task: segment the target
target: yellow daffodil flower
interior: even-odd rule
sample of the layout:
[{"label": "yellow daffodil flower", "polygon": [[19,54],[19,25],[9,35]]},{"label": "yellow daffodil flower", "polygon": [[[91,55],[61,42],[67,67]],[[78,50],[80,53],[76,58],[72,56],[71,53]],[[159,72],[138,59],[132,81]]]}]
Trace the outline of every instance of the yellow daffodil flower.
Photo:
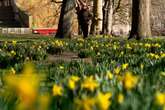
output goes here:
[{"label": "yellow daffodil flower", "polygon": [[65,67],[60,65],[59,67],[61,70],[64,69],[64,68]]},{"label": "yellow daffodil flower", "polygon": [[164,58],[165,57],[165,53],[161,53],[161,58]]},{"label": "yellow daffodil flower", "polygon": [[128,43],[126,46],[127,49],[132,49],[132,48]]},{"label": "yellow daffodil flower", "polygon": [[14,45],[16,45],[17,41],[13,40],[12,43]]},{"label": "yellow daffodil flower", "polygon": [[126,72],[124,78],[123,79],[123,83],[124,87],[126,90],[130,90],[134,88],[137,84],[138,78],[137,76],[132,75],[132,73],[128,72]]},{"label": "yellow daffodil flower", "polygon": [[95,80],[94,80],[93,76],[88,76],[90,77],[86,77],[82,83],[81,86],[83,88],[91,91],[92,92],[99,86],[98,82]]},{"label": "yellow daffodil flower", "polygon": [[123,70],[127,69],[128,65],[128,63],[124,64],[122,64],[122,68]]},{"label": "yellow daffodil flower", "polygon": [[124,102],[124,95],[121,93],[119,93],[117,99],[118,103],[121,104]]},{"label": "yellow daffodil flower", "polygon": [[54,84],[52,89],[53,95],[54,96],[62,96],[63,88],[60,86],[56,84]]},{"label": "yellow daffodil flower", "polygon": [[110,98],[112,97],[112,93],[109,92],[104,94],[104,93],[99,92],[97,96],[96,97],[96,103],[98,106],[99,110],[108,110],[108,109],[111,104]]},{"label": "yellow daffodil flower", "polygon": [[156,47],[160,48],[161,46],[161,45],[157,43],[153,46]]},{"label": "yellow daffodil flower", "polygon": [[144,47],[149,48],[151,47],[151,44],[147,43],[144,45]]},{"label": "yellow daffodil flower", "polygon": [[94,98],[84,97],[86,98],[80,99],[76,98],[74,101],[76,108],[76,110],[93,110],[95,103],[95,102]]},{"label": "yellow daffodil flower", "polygon": [[122,68],[118,67],[114,69],[114,73],[118,75],[120,73],[121,69]]},{"label": "yellow daffodil flower", "polygon": [[142,64],[140,64],[141,71],[142,70],[144,69],[144,65]]},{"label": "yellow daffodil flower", "polygon": [[114,79],[113,78],[113,76],[112,72],[108,71],[107,70],[107,75],[110,80]]},{"label": "yellow daffodil flower", "polygon": [[17,72],[13,69],[15,68],[11,68],[11,73],[14,74]]},{"label": "yellow daffodil flower", "polygon": [[68,87],[72,90],[74,90],[76,86],[76,82],[80,80],[81,79],[77,76],[71,76],[68,81]]},{"label": "yellow daffodil flower", "polygon": [[17,55],[15,54],[17,53],[13,50],[9,52],[11,53],[10,54],[13,56]]},{"label": "yellow daffodil flower", "polygon": [[13,88],[16,92],[20,98],[21,100],[20,104],[21,102],[23,105],[27,105],[29,106],[33,104],[36,99],[38,90],[40,77],[35,74],[34,73],[33,66],[30,64],[26,64],[22,73],[23,74],[17,75],[9,75],[5,77],[5,80],[9,87]]},{"label": "yellow daffodil flower", "polygon": [[156,102],[157,104],[161,106],[165,106],[165,93],[157,92],[155,96]]}]

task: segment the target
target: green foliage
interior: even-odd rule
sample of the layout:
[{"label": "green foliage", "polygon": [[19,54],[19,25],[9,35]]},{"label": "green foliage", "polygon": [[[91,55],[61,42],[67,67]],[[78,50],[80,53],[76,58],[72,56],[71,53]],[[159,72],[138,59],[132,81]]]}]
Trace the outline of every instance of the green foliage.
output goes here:
[{"label": "green foliage", "polygon": [[86,58],[94,56],[94,52],[93,52],[90,50],[87,49],[83,49],[79,51],[78,56],[81,58]]},{"label": "green foliage", "polygon": [[[142,41],[136,41],[134,40],[128,41],[124,39],[107,38],[103,38],[92,38],[84,40],[83,39],[63,40],[42,40],[36,43],[34,42],[20,42],[15,44],[11,43],[5,43],[4,41],[0,47],[1,50],[0,55],[0,64],[4,69],[0,69],[0,82],[2,82],[2,89],[0,89],[0,104],[0,109],[5,110],[9,110],[10,104],[13,104],[13,106],[17,106],[19,102],[19,97],[12,94],[6,101],[6,95],[1,95],[7,91],[8,91],[10,95],[13,91],[6,88],[6,84],[2,80],[4,75],[10,75],[11,67],[12,66],[16,72],[16,76],[22,74],[20,73],[22,70],[24,61],[30,60],[34,63],[38,77],[42,79],[39,86],[38,97],[42,94],[48,94],[51,96],[50,101],[49,110],[78,110],[75,105],[75,100],[79,98],[81,103],[81,101],[93,97],[96,101],[96,98],[100,92],[103,93],[112,93],[112,97],[108,101],[112,103],[107,109],[110,110],[161,110],[165,105],[160,105],[160,103],[156,102],[158,100],[156,94],[165,92],[165,48],[165,44],[164,40],[160,39],[145,39]],[[61,60],[54,62],[47,62],[46,57],[49,54],[60,54],[64,51],[70,51],[78,53],[79,59],[74,60],[70,61]],[[99,83],[97,88],[92,91],[89,89],[81,87],[85,79],[91,76],[93,77],[92,81],[87,84],[91,84],[95,82]],[[58,85],[63,88],[62,95],[60,96],[52,96],[52,89],[54,84]],[[74,90],[70,90],[69,82],[72,76],[76,76],[80,78],[75,84]],[[86,58],[90,56],[92,60],[91,63],[85,61],[81,58]],[[123,95],[124,99],[119,100],[123,103],[119,103],[118,98],[119,93]],[[124,82],[128,80],[132,82],[127,88]],[[92,110],[100,110],[97,103]],[[125,75],[129,73],[133,74],[128,77],[127,79]],[[18,62],[11,65],[11,61]],[[39,99],[37,99],[37,103],[39,103]],[[138,79],[136,84],[136,78]],[[131,84],[130,90],[128,90]],[[15,52],[10,52],[13,50]]]}]

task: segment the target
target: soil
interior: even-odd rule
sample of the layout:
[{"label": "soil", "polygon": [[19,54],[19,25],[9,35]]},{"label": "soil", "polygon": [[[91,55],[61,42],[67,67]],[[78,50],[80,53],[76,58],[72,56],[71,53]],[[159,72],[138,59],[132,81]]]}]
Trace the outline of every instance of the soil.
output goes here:
[{"label": "soil", "polygon": [[77,53],[71,52],[63,52],[62,54],[56,55],[50,55],[49,53],[47,60],[49,62],[53,62],[62,61],[66,62],[77,61],[82,61],[86,63],[92,64],[92,59],[90,58],[79,58]]}]

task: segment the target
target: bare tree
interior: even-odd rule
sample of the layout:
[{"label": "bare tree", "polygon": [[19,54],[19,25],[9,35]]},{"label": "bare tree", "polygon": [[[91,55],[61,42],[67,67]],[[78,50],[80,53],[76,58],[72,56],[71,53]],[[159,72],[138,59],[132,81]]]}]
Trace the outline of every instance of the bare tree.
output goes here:
[{"label": "bare tree", "polygon": [[113,17],[113,13],[114,11],[113,7],[114,9],[113,0],[106,0],[104,1],[103,12],[103,24],[102,33],[105,34],[111,34],[112,29]]},{"label": "bare tree", "polygon": [[[121,0],[104,0],[103,9],[103,26],[102,33],[105,34],[110,35],[112,31],[112,26],[114,22],[114,18],[116,14],[118,15],[123,14],[120,16],[126,15],[124,14],[129,12],[126,10],[128,7],[127,5],[130,3],[126,2],[128,3],[121,3],[126,1]],[[125,20],[126,19],[122,20],[125,21]]]},{"label": "bare tree", "polygon": [[102,9],[103,5],[102,6],[103,0],[94,0],[93,7],[93,18],[91,28],[91,34],[100,34],[102,30],[103,17],[103,13]]},{"label": "bare tree", "polygon": [[149,0],[133,0],[132,5],[133,5],[132,8],[132,27],[130,35],[128,39],[136,37],[134,38],[139,39],[147,37],[151,37],[151,33],[150,20],[150,11],[151,1]]},{"label": "bare tree", "polygon": [[60,16],[58,27],[58,30],[55,37],[60,38],[68,37],[71,38],[72,34],[72,25],[74,14],[75,4],[75,0],[63,0],[62,5]]}]

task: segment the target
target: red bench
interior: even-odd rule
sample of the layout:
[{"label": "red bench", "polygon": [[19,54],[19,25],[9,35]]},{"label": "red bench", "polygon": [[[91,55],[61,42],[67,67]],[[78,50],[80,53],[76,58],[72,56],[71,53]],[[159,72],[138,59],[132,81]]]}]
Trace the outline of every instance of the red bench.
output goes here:
[{"label": "red bench", "polygon": [[36,28],[32,29],[32,31],[33,34],[48,35],[51,35],[56,33],[57,31],[57,29],[49,28]]}]

